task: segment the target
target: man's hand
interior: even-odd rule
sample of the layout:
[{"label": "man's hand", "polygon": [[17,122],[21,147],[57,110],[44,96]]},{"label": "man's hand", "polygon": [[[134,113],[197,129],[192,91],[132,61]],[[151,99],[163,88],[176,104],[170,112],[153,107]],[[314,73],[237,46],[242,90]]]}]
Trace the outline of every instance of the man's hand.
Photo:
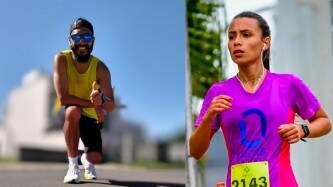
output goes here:
[{"label": "man's hand", "polygon": [[105,119],[106,113],[104,109],[100,106],[96,106],[95,109],[97,115],[98,121],[97,119],[98,123],[103,123]]},{"label": "man's hand", "polygon": [[102,101],[101,94],[98,90],[93,90],[90,95],[90,100],[96,108],[96,106],[98,106],[102,105]]},{"label": "man's hand", "polygon": [[102,95],[99,90],[100,86],[99,85],[95,80],[92,85],[92,91],[90,95],[90,100],[93,104],[97,115],[98,120],[98,123],[100,123],[104,122],[106,114],[106,111],[103,109],[102,104]]},{"label": "man's hand", "polygon": [[102,105],[102,95],[99,90],[99,86],[95,80],[92,85],[92,91],[90,95],[90,100],[96,108],[97,105],[98,106]]}]

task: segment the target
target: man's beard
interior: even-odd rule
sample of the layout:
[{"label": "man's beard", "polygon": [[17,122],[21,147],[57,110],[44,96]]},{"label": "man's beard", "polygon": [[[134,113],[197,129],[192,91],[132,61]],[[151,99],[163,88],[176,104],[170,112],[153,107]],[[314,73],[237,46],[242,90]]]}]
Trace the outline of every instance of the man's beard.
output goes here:
[{"label": "man's beard", "polygon": [[[89,47],[88,45],[75,45],[71,47],[71,49],[74,55],[75,59],[75,61],[80,62],[78,63],[83,63],[88,62],[92,51],[93,50],[93,46]],[[77,52],[80,46],[81,47],[84,46],[87,48],[87,53],[84,55],[77,54],[79,53]]]}]

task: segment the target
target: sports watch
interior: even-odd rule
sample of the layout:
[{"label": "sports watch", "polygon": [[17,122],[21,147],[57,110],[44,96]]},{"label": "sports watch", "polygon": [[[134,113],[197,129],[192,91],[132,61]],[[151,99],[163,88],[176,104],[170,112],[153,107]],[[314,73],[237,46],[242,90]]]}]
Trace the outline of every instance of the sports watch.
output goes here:
[{"label": "sports watch", "polygon": [[301,124],[302,129],[304,133],[304,136],[300,139],[305,142],[307,141],[303,138],[306,138],[310,133],[308,126],[309,125]]}]

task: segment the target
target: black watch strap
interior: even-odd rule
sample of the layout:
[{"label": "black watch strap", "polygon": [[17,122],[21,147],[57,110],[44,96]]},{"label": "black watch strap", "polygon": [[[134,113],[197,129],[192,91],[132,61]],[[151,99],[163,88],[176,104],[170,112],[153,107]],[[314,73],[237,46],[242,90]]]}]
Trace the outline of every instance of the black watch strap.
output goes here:
[{"label": "black watch strap", "polygon": [[304,136],[300,139],[305,142],[307,141],[303,138],[305,138],[308,137],[310,133],[308,126],[304,124],[301,125],[301,126],[304,133]]}]

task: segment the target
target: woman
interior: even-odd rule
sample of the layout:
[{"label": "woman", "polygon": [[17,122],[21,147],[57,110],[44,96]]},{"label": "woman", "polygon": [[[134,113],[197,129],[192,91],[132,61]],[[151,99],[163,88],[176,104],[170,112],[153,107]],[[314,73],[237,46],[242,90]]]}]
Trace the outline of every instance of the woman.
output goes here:
[{"label": "woman", "polygon": [[[201,111],[195,123],[196,128],[190,139],[190,154],[198,160],[206,152],[212,137],[217,130],[221,128],[225,139],[229,160],[226,185],[228,187],[258,186],[263,187],[294,187],[298,186],[291,167],[289,149],[291,144],[296,143],[303,138],[312,138],[326,135],[331,129],[331,123],[317,99],[303,81],[291,74],[278,74],[269,72],[270,30],[265,20],[258,14],[251,12],[244,12],[237,15],[232,21],[228,30],[228,48],[233,61],[237,64],[239,71],[236,76],[224,81],[213,84],[206,94]],[[309,125],[296,125],[294,121],[295,113],[309,121]]]}]

